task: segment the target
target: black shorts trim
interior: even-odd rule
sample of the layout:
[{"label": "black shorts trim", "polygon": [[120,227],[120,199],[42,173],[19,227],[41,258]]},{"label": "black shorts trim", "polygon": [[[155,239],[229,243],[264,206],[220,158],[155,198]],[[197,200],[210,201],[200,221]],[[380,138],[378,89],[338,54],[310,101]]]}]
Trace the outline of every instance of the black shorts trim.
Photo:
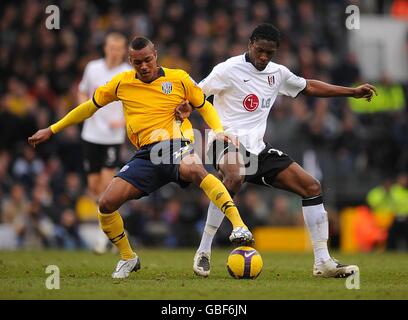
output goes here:
[{"label": "black shorts trim", "polygon": [[218,171],[219,169],[219,163],[222,157],[226,154],[230,152],[241,152],[241,154],[247,156],[247,152],[242,144],[239,149],[233,144],[231,142],[227,142],[222,140],[218,140],[216,139],[211,143],[210,147],[207,151],[207,155],[215,169]]},{"label": "black shorts trim", "polygon": [[121,144],[117,144],[107,145],[97,144],[82,140],[83,158],[83,162],[84,170],[87,174],[94,173],[98,173],[104,168],[114,169],[121,167],[120,154],[120,148]]},{"label": "black shorts trim", "polygon": [[291,165],[295,161],[285,153],[279,150],[272,147],[271,145],[267,144],[265,149],[257,156],[258,160],[258,168],[256,173],[252,175],[247,175],[243,181],[265,186],[272,187],[275,179],[277,175]]},{"label": "black shorts trim", "polygon": [[272,147],[271,145],[267,144],[264,150],[263,150],[257,155],[253,154],[246,150],[242,143],[238,148],[230,142],[215,140],[211,145],[207,153],[207,155],[216,170],[219,171],[219,163],[223,155],[227,154],[229,152],[240,152],[244,159],[246,169],[254,161],[256,161],[258,166],[255,173],[250,175],[246,175],[244,181],[260,185],[271,187],[273,186],[273,182],[278,174],[292,164],[295,161],[285,153]]}]

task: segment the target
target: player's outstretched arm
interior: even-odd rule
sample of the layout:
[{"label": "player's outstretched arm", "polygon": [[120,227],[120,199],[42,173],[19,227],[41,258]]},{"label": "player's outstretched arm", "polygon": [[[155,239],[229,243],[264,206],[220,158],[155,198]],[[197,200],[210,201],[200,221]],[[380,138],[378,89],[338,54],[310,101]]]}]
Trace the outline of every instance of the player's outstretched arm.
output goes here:
[{"label": "player's outstretched arm", "polygon": [[67,127],[71,125],[79,123],[83,121],[93,115],[98,109],[98,108],[92,100],[88,100],[75,108],[66,115],[60,120],[48,128],[42,129],[38,131],[32,136],[28,138],[28,143],[34,147],[39,144],[49,139],[53,134],[57,133]]},{"label": "player's outstretched arm", "polygon": [[377,95],[376,89],[373,85],[369,84],[364,84],[354,88],[350,87],[346,87],[338,86],[326,83],[321,81],[309,79],[303,92],[304,94],[309,96],[324,97],[338,97],[342,96],[346,97],[363,98],[367,100],[367,101],[371,101],[374,94]]}]

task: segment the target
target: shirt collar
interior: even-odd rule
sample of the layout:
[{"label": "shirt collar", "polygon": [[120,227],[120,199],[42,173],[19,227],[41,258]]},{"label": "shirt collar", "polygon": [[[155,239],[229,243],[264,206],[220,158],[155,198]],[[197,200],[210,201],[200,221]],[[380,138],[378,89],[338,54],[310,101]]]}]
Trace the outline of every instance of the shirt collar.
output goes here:
[{"label": "shirt collar", "polygon": [[159,67],[159,74],[158,72],[160,78],[162,76],[165,77],[165,72],[163,68],[161,67]]},{"label": "shirt collar", "polygon": [[[163,77],[165,77],[165,72],[163,68],[161,67],[159,67],[158,76],[158,78]],[[137,72],[135,72],[135,79],[138,79],[139,80],[137,76]]]}]

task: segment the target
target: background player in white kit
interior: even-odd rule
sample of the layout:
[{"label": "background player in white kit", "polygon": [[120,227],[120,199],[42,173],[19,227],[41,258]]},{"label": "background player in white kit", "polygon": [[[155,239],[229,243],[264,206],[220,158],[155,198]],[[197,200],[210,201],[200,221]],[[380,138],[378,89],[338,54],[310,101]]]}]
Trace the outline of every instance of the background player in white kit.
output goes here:
[{"label": "background player in white kit", "polygon": [[[100,109],[90,118],[84,121],[81,137],[83,141],[84,169],[87,175],[87,180],[88,192],[96,201],[112,179],[117,169],[121,165],[120,160],[120,147],[125,141],[125,122],[123,112],[122,103],[118,101],[111,103],[105,107]],[[120,33],[112,32],[106,36],[104,47],[104,58],[91,61],[86,66],[83,77],[79,85],[78,98],[78,102],[82,103],[93,97],[95,89],[109,81],[117,74],[131,69],[130,64],[123,62],[127,53],[127,41],[125,36]],[[93,248],[96,253],[103,253],[110,243],[106,235],[101,232],[99,239],[94,239],[95,243]]]},{"label": "background player in white kit", "polygon": [[[330,256],[327,245],[328,237],[328,222],[327,213],[324,208],[320,183],[303,169],[286,154],[264,143],[263,139],[266,128],[268,115],[278,95],[286,95],[294,98],[300,93],[311,96],[324,97],[335,97],[339,96],[370,99],[377,90],[372,85],[366,84],[353,88],[336,86],[315,80],[308,80],[297,76],[284,66],[270,62],[279,47],[280,32],[271,24],[262,24],[255,28],[250,38],[247,53],[229,59],[217,65],[208,76],[199,85],[207,96],[214,95],[214,104],[219,114],[226,133],[237,136],[240,144],[239,150],[232,143],[219,147],[214,141],[209,149],[209,156],[215,167],[223,176],[223,183],[233,196],[238,192],[243,182],[249,182],[270,187],[274,187],[293,192],[302,197],[303,216],[311,237],[315,257],[313,272],[314,276],[329,277],[345,277],[358,271],[358,266],[340,264]],[[208,210],[207,220],[200,245],[195,255],[193,268],[196,274],[207,277],[210,272],[210,257],[213,238],[223,219],[224,215],[211,203]],[[239,154],[255,159],[258,165],[257,172],[241,175],[242,164],[237,161]]]}]

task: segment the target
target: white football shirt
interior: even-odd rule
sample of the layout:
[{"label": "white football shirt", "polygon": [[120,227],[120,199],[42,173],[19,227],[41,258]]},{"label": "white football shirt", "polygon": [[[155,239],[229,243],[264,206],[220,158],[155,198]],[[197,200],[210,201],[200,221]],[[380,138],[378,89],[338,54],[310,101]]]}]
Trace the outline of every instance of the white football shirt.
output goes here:
[{"label": "white football shirt", "polygon": [[[259,71],[250,63],[245,54],[233,57],[215,66],[210,74],[198,84],[207,96],[214,95],[213,105],[217,110],[226,133],[230,133],[236,135],[247,150],[254,154],[258,154],[265,148],[265,144],[263,140],[267,124],[268,115],[278,95],[283,95],[295,97],[306,87],[306,80],[295,75],[285,66],[270,62],[264,70]],[[209,136],[209,142],[215,136],[212,131]]]},{"label": "white football shirt", "polygon": [[[125,140],[125,127],[113,128],[109,125],[114,121],[123,121],[124,118],[122,102],[118,101],[115,101],[101,108],[92,116],[84,121],[84,123],[81,135],[82,139],[91,143],[107,145],[114,144],[122,144]],[[132,69],[130,65],[126,63],[123,63],[116,67],[109,70],[104,59],[98,59],[89,62],[86,67],[83,77],[79,85],[79,90],[84,93],[87,93],[90,98],[92,98],[95,90],[100,86],[111,80],[115,75],[121,72]]]}]

